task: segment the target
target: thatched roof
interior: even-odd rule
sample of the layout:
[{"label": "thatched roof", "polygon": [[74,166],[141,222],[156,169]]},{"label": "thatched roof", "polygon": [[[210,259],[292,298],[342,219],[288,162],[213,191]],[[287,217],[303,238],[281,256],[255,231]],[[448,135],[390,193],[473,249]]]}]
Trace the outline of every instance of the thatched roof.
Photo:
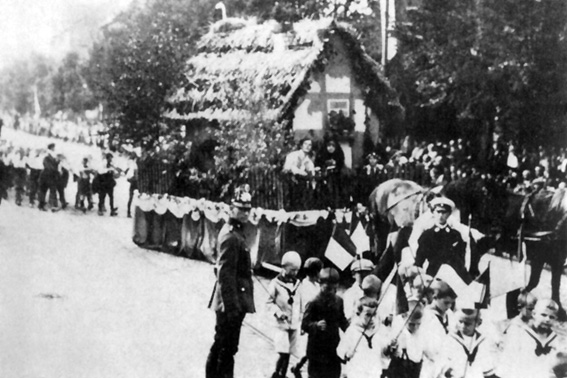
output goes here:
[{"label": "thatched roof", "polygon": [[213,26],[210,32],[202,37],[198,46],[199,54],[189,60],[186,74],[187,82],[169,98],[170,107],[167,117],[175,119],[204,118],[214,120],[229,120],[240,119],[258,111],[258,107],[250,104],[261,104],[262,118],[275,120],[285,118],[295,109],[299,100],[309,88],[311,72],[322,72],[332,52],[329,36],[334,32],[341,37],[353,62],[354,79],[367,95],[367,104],[379,115],[399,113],[403,110],[396,95],[381,72],[381,67],[366,54],[349,26],[329,19],[317,20],[305,20],[295,23],[290,31],[282,32],[279,24],[274,21],[258,24],[254,21],[232,20],[221,21]]}]

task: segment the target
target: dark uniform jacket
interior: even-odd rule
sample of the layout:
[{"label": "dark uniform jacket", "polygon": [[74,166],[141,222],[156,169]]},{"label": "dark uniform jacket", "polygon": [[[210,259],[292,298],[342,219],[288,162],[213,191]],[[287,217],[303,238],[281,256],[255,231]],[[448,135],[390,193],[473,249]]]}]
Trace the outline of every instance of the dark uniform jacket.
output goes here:
[{"label": "dark uniform jacket", "polygon": [[[323,362],[332,362],[338,359],[336,349],[339,343],[340,339],[339,329],[346,330],[348,323],[344,315],[343,300],[338,296],[321,293],[307,304],[302,323],[302,330],[309,334],[307,348],[307,357],[311,360],[315,360]],[[327,328],[323,331],[318,328],[316,323],[324,319],[327,323]]]},{"label": "dark uniform jacket", "polygon": [[436,226],[423,232],[418,241],[418,248],[416,254],[416,258],[415,265],[422,266],[426,259],[429,263],[426,273],[434,277],[442,264],[446,264],[454,268],[457,274],[463,278],[468,277],[468,273],[465,267],[465,253],[466,245],[459,232],[447,226],[441,228]]},{"label": "dark uniform jacket", "polygon": [[255,312],[250,251],[246,244],[241,223],[233,219],[229,219],[228,223],[224,225],[219,234],[219,254],[217,264],[217,280],[211,300],[210,308],[216,311],[228,312],[249,313]]},{"label": "dark uniform jacket", "polygon": [[44,168],[40,174],[40,180],[50,183],[54,185],[56,184],[59,178],[58,164],[59,164],[58,160],[54,157],[48,154],[43,160],[43,166]]}]

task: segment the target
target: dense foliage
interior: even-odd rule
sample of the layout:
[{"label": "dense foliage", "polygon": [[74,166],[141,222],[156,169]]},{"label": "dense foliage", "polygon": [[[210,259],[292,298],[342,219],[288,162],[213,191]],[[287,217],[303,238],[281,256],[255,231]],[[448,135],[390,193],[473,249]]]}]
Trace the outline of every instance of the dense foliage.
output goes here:
[{"label": "dense foliage", "polygon": [[405,105],[415,132],[435,136],[468,136],[486,149],[494,132],[523,145],[549,143],[555,141],[565,142],[565,133],[567,90],[564,83],[567,76],[566,3],[561,0],[536,1],[530,0],[468,0],[452,1],[432,0],[423,3],[423,7],[408,13],[408,22],[398,26],[398,35],[401,41],[400,68],[395,79],[396,84],[404,93]]},{"label": "dense foliage", "polygon": [[109,123],[109,134],[111,140],[141,145],[148,150],[153,150],[163,142],[163,137],[180,132],[178,125],[166,124],[162,116],[168,93],[182,82],[185,62],[193,54],[195,43],[210,20],[213,6],[210,1],[196,0],[190,2],[179,0],[151,0],[144,7],[134,3],[130,9],[123,13],[103,29],[103,38],[93,46],[88,68],[88,80],[94,89],[98,99],[105,104],[108,112],[113,118]]}]

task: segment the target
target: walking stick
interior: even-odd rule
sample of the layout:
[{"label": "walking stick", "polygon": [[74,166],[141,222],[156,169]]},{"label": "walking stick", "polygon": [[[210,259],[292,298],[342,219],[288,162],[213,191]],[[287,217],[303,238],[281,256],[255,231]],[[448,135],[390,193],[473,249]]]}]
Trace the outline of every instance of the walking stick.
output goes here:
[{"label": "walking stick", "polygon": [[466,246],[465,262],[465,266],[466,270],[470,273],[471,266],[472,262],[471,237],[472,238],[471,228],[472,222],[472,214],[469,214],[468,221],[468,238]]}]

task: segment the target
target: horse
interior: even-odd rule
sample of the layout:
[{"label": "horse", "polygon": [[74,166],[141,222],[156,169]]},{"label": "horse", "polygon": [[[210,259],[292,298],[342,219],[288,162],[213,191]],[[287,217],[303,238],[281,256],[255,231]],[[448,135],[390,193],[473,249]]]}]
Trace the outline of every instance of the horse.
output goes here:
[{"label": "horse", "polygon": [[[437,191],[425,188],[412,181],[399,179],[392,179],[384,182],[374,189],[370,196],[370,208],[374,221],[375,233],[382,246],[382,253],[375,269],[375,274],[382,279],[390,273],[395,263],[401,263],[405,258],[405,263],[411,262],[417,250],[418,238],[424,230],[433,226],[433,219],[427,209],[427,204],[432,197],[436,196]],[[473,238],[479,247],[472,253],[471,260],[470,274],[474,276],[478,274],[478,263],[482,254],[487,252],[490,244],[486,240],[485,235],[461,223],[457,211],[453,214],[448,222],[460,232],[464,240],[468,242]],[[411,253],[411,258],[403,254],[408,248]]]},{"label": "horse", "polygon": [[525,244],[527,258],[531,265],[531,273],[525,290],[531,291],[538,285],[544,264],[549,264],[551,271],[551,298],[560,305],[560,285],[565,263],[567,256],[567,189],[562,188],[552,191],[544,189],[525,195],[509,192],[507,198],[504,218],[502,224],[500,242],[497,247],[506,249],[509,253],[516,245],[519,254],[518,258],[522,258],[523,244]]},{"label": "horse", "polygon": [[378,260],[374,273],[383,281],[391,271],[395,263],[400,263],[402,256],[402,251],[409,246],[409,239],[413,229],[413,225],[422,208],[421,204],[426,191],[423,187],[412,181],[399,179],[390,179],[377,186],[370,195],[370,210],[377,240]]}]

